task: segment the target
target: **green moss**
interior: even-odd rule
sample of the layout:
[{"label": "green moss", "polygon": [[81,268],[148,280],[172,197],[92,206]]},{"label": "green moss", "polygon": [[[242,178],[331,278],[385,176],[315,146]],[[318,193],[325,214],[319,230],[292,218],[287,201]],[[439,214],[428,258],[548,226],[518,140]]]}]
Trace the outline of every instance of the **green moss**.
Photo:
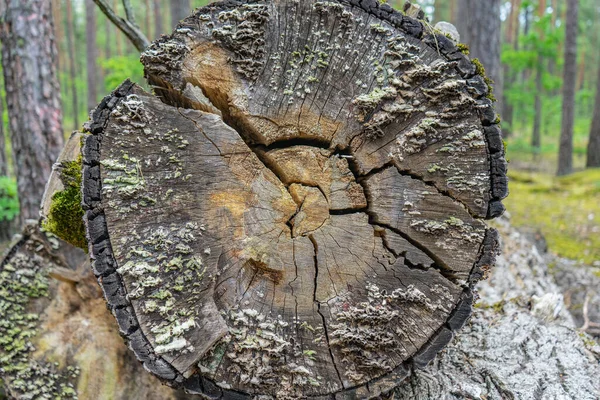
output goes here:
[{"label": "green moss", "polygon": [[483,302],[479,302],[474,305],[475,308],[485,310],[493,310],[495,314],[499,314],[502,313],[506,303],[505,299],[500,301],[492,304],[490,304]]},{"label": "green moss", "polygon": [[468,55],[470,54],[470,50],[468,46],[467,45],[462,43],[458,43],[457,47],[460,52],[466,55]]},{"label": "green moss", "polygon": [[67,242],[77,247],[87,250],[87,244],[83,219],[84,212],[81,206],[81,180],[82,159],[81,155],[77,160],[69,162],[64,162],[62,165],[61,178],[65,189],[53,195],[48,217],[43,224],[44,229],[56,235]]},{"label": "green moss", "polygon": [[475,58],[471,60],[473,64],[476,68],[476,74],[481,76],[485,79],[484,80],[488,87],[488,93],[486,97],[493,101],[497,101],[493,93],[493,87],[494,81],[489,78],[486,74],[485,68],[484,67],[480,60],[476,58]]},{"label": "green moss", "polygon": [[561,256],[577,260],[589,264],[600,261],[600,209],[598,201],[600,194],[600,169],[591,169],[561,178],[556,178],[550,175],[510,171],[509,173],[511,194],[504,202],[512,217],[512,224],[518,227],[533,228],[541,231],[547,241],[550,251]]}]

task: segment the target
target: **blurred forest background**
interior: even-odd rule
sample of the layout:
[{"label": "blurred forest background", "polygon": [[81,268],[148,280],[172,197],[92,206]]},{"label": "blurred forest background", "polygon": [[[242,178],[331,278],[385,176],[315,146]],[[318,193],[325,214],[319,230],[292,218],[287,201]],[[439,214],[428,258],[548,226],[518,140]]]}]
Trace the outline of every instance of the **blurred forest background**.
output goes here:
[{"label": "blurred forest background", "polygon": [[[439,21],[449,21],[458,28],[463,42],[471,48],[471,56],[481,60],[494,81],[497,110],[501,117],[510,163],[511,195],[505,202],[514,225],[545,235],[551,250],[559,255],[600,267],[600,104],[600,2],[596,0],[418,0],[434,26]],[[56,60],[63,118],[62,127],[65,137],[85,123],[90,110],[107,94],[127,77],[138,83],[144,82],[139,50],[109,19],[95,3],[103,3],[124,19],[129,18],[150,41],[172,30],[179,20],[196,8],[208,4],[207,0],[132,0],[126,3],[119,0],[55,0],[50,2],[58,56]],[[32,216],[20,212],[18,196],[27,195],[26,188],[17,189],[18,164],[12,155],[16,136],[12,131],[7,107],[5,85],[2,81],[2,140],[5,144],[0,161],[0,234],[6,241],[23,220]],[[404,0],[388,1],[395,8],[402,8]],[[131,9],[123,8],[129,2]],[[9,60],[3,60],[4,69]]]}]

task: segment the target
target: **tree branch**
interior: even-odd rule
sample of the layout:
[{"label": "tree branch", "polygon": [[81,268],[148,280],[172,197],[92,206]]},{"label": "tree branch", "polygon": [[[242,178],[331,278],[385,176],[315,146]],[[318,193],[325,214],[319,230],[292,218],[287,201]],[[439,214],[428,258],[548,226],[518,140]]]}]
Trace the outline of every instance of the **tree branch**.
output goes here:
[{"label": "tree branch", "polygon": [[137,24],[135,22],[135,18],[131,4],[129,0],[122,0],[122,4],[123,4],[127,20],[131,21],[133,24],[137,26]]},{"label": "tree branch", "polygon": [[123,32],[137,49],[141,52],[145,50],[149,46],[150,42],[135,22],[131,6],[128,0],[123,0],[123,3],[127,17],[127,19],[124,19],[118,16],[108,3],[104,0],[93,0],[100,9],[118,29]]}]

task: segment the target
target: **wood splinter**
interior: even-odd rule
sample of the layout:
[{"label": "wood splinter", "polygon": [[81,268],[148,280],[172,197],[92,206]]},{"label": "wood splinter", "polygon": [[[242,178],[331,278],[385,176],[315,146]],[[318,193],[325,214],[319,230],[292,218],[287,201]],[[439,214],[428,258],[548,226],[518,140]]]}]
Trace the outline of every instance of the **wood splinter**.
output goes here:
[{"label": "wood splinter", "polygon": [[170,385],[211,398],[299,398],[340,399],[371,398],[389,392],[409,375],[411,369],[426,366],[471,316],[474,285],[493,264],[498,245],[496,232],[483,222],[504,212],[501,201],[507,194],[506,165],[501,135],[484,75],[448,37],[376,0],[281,1],[223,1],[201,8],[180,23],[175,32],[154,42],[142,55],[146,78],[156,95],[126,81],[96,108],[82,141],[83,166],[81,180],[85,227],[93,269],[123,335],[145,368]]}]

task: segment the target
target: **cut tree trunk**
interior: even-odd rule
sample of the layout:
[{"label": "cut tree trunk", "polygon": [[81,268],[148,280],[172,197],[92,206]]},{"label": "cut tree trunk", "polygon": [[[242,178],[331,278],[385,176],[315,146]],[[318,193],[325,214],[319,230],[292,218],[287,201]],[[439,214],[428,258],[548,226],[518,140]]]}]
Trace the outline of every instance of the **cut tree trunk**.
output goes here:
[{"label": "cut tree trunk", "polygon": [[484,77],[445,35],[431,33],[422,22],[403,15],[378,2],[287,1],[251,3],[225,2],[211,5],[182,21],[173,35],[159,39],[141,57],[158,98],[127,82],[101,103],[88,125],[84,148],[83,199],[89,245],[94,271],[133,351],[146,368],[168,384],[213,397],[249,398],[253,395],[319,397],[372,397],[392,389],[408,375],[411,368],[425,366],[463,324],[471,313],[472,287],[492,264],[497,245],[495,232],[481,221],[504,211],[500,200],[506,196],[506,170],[500,133]]},{"label": "cut tree trunk", "polygon": [[83,247],[79,206],[82,194],[87,241],[94,272],[128,345],[147,370],[169,385],[213,398],[250,398],[257,395],[281,398],[371,398],[394,389],[415,368],[423,368],[452,338],[472,312],[473,286],[492,265],[497,249],[497,233],[482,221],[502,214],[501,200],[507,195],[506,165],[498,121],[481,71],[446,36],[428,31],[427,25],[375,1],[287,1],[214,3],[182,21],[173,35],[160,38],[142,56],[147,78],[158,96],[145,93],[139,86],[126,82],[96,108],[84,136],[82,177],[78,176],[77,136],[72,138],[49,185],[44,208],[47,227]]}]

